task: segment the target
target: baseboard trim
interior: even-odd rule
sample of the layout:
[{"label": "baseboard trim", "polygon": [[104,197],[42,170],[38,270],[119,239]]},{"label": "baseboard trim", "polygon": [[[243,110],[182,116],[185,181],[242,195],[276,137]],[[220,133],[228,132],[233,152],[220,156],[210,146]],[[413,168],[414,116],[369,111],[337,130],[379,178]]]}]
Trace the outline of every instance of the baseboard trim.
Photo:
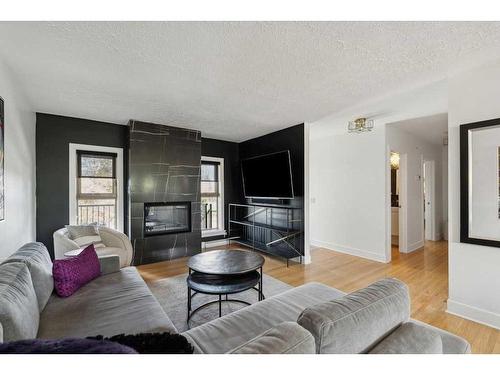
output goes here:
[{"label": "baseboard trim", "polygon": [[312,240],[311,245],[335,251],[346,254],[360,257],[379,262],[385,263],[389,262],[384,255],[382,255],[367,251],[366,250],[349,247],[327,242],[316,240]]},{"label": "baseboard trim", "polygon": [[409,245],[408,246],[406,253],[409,253],[417,250],[423,247],[424,247],[424,241],[421,240]]},{"label": "baseboard trim", "polygon": [[222,246],[225,246],[229,244],[229,240],[225,239],[220,239],[222,240],[218,240],[203,242],[203,247],[204,249]]},{"label": "baseboard trim", "polygon": [[[299,257],[291,258],[289,260],[290,262],[294,262],[300,264],[310,264],[311,262],[311,257],[309,256],[301,256],[303,257]],[[301,261],[302,259],[302,263]]]},{"label": "baseboard trim", "polygon": [[496,329],[500,329],[500,314],[485,310],[465,304],[449,299],[447,301],[447,308],[446,312],[464,318]]}]

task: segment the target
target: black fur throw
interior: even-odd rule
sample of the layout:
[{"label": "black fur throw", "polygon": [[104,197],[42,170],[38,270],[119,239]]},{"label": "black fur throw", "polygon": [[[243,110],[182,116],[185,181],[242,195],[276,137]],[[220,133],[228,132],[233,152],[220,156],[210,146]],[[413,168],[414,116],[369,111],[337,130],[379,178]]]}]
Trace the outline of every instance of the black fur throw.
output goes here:
[{"label": "black fur throw", "polygon": [[115,342],[129,347],[141,354],[192,354],[194,350],[193,346],[188,341],[184,336],[173,333],[163,332],[165,333],[146,333],[131,335],[121,334],[106,338],[100,335],[95,337],[87,337],[90,339],[105,340]]}]

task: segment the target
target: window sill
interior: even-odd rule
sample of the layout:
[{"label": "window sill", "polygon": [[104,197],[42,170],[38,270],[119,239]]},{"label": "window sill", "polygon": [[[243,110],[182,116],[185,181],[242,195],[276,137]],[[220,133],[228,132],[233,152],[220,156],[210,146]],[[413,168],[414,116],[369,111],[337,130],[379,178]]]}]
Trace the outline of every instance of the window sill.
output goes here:
[{"label": "window sill", "polygon": [[202,238],[206,238],[218,236],[224,236],[227,234],[225,230],[220,230],[216,229],[218,230],[210,230],[202,231],[202,235],[201,236]]}]

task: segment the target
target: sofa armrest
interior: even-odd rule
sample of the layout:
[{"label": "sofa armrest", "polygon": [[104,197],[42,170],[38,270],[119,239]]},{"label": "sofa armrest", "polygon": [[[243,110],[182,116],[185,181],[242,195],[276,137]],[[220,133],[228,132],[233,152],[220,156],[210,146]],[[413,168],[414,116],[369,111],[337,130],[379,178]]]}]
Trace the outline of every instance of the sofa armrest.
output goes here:
[{"label": "sofa armrest", "polygon": [[284,322],[270,329],[251,340],[229,352],[229,354],[315,354],[315,343],[314,338],[311,333],[294,322]]},{"label": "sofa armrest", "polygon": [[350,354],[365,353],[371,349],[382,339],[403,323],[409,320],[410,312],[410,298],[408,288],[404,283],[398,280],[389,278],[380,280],[367,287],[331,301],[323,302],[305,309],[296,321],[314,335],[317,347],[316,351],[320,354]]},{"label": "sofa armrest", "polygon": [[416,324],[412,322],[408,322],[403,324],[388,336],[385,338],[368,353],[373,354],[443,354],[443,346],[441,336],[435,331],[424,326]]},{"label": "sofa armrest", "polygon": [[98,257],[100,263],[100,267],[101,275],[104,275],[112,273],[117,272],[120,270],[120,259],[118,255],[106,255],[102,256]]}]

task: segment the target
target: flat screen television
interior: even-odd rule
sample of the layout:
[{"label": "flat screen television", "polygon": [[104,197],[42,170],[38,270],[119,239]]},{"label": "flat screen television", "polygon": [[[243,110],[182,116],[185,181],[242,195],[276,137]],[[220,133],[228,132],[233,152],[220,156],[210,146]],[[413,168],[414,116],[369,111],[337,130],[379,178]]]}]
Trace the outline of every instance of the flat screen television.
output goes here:
[{"label": "flat screen television", "polygon": [[290,154],[289,150],[269,154],[245,159],[241,161],[244,194],[246,198],[279,199],[293,199],[294,195]]}]

